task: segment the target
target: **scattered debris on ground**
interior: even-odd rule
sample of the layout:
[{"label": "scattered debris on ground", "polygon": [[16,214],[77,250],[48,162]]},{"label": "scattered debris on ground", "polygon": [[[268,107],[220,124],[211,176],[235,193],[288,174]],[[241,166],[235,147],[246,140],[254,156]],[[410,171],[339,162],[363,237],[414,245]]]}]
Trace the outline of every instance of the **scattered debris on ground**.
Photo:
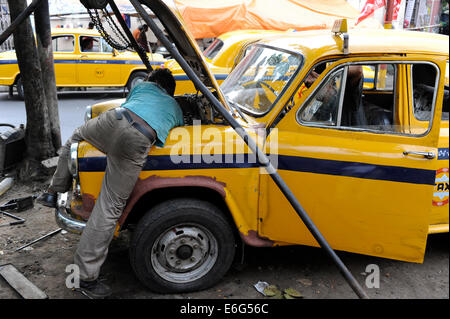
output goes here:
[{"label": "scattered debris on ground", "polygon": [[[217,285],[203,291],[181,294],[170,294],[162,295],[151,292],[137,280],[129,263],[128,248],[131,236],[131,231],[125,231],[111,244],[108,256],[101,273],[113,289],[114,293],[111,298],[138,299],[142,298],[163,299],[250,299],[301,298],[314,299],[357,298],[337,269],[319,248],[296,246],[291,246],[272,248],[258,248],[246,247],[242,264],[239,255],[234,266]],[[50,236],[45,236],[59,228],[55,221],[54,210],[35,203],[34,207],[21,211],[13,210],[9,212],[25,220],[24,223],[0,228],[0,265],[11,264],[24,276],[51,299],[86,299],[84,295],[65,286],[67,275],[66,267],[73,263],[73,258],[80,236],[61,230]],[[424,264],[408,263],[354,254],[340,253],[346,264],[363,286],[368,275],[364,272],[368,264],[378,264],[381,273],[379,289],[365,289],[371,298],[449,298],[449,267],[448,234],[430,237]],[[47,188],[48,183],[27,183],[26,185],[15,182],[13,186],[0,197],[0,206],[14,200],[39,194]],[[6,281],[0,278],[0,299],[12,299],[23,298]],[[267,289],[265,295],[255,289],[255,283],[262,280],[268,284],[264,288],[273,285],[278,290],[272,297]],[[25,245],[29,245],[21,250],[15,251]]]}]

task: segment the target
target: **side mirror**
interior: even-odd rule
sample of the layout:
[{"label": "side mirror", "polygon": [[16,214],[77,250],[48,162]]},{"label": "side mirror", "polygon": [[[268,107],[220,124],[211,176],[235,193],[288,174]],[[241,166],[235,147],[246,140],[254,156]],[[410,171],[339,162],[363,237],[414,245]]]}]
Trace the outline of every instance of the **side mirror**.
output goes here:
[{"label": "side mirror", "polygon": [[120,53],[115,49],[113,48],[112,55],[114,57],[115,57]]}]

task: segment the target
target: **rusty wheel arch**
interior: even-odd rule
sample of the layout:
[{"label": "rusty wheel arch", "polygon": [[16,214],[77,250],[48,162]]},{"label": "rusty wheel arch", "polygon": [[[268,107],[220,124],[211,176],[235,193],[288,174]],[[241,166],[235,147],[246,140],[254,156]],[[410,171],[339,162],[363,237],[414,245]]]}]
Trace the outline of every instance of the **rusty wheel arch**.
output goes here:
[{"label": "rusty wheel arch", "polygon": [[211,202],[221,209],[232,225],[235,225],[230,211],[225,201],[225,190],[226,184],[218,181],[211,177],[199,176],[189,176],[176,178],[168,177],[151,176],[145,179],[139,179],[135,187],[119,220],[120,228],[125,228],[130,224],[137,223],[144,214],[152,207],[164,201],[176,198],[195,198]]}]

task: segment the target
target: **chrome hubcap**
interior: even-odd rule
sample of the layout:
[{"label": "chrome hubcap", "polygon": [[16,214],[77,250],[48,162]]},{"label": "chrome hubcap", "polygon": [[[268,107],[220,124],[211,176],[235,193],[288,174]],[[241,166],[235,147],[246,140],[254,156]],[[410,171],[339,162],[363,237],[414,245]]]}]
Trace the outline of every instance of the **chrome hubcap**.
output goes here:
[{"label": "chrome hubcap", "polygon": [[164,279],[176,283],[184,283],[196,280],[207,274],[215,264],[218,254],[217,242],[211,232],[202,226],[197,224],[192,224],[186,225],[178,225],[163,232],[154,243],[151,253],[151,263],[156,272]]}]

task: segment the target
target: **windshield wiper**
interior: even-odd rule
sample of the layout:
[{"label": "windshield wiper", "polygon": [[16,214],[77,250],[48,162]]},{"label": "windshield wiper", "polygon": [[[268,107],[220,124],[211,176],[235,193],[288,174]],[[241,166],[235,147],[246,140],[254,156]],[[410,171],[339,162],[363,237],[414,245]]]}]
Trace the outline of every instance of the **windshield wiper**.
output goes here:
[{"label": "windshield wiper", "polygon": [[229,103],[233,110],[237,111],[237,112],[243,120],[247,123],[248,123],[248,122],[243,113],[240,109],[239,106],[236,105],[238,104],[230,100],[227,100],[228,104]]}]

